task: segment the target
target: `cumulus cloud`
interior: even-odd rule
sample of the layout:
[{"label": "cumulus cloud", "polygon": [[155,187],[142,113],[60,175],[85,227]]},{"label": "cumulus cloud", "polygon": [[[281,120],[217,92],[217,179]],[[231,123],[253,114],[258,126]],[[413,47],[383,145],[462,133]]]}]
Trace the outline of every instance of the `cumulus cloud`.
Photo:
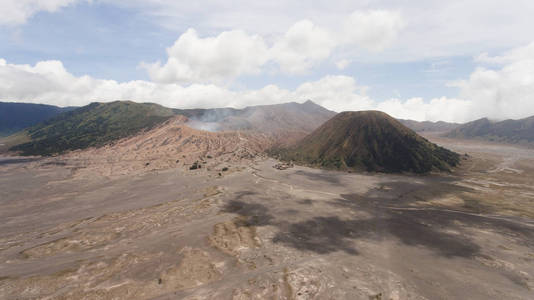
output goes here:
[{"label": "cumulus cloud", "polygon": [[[146,68],[152,80],[161,83],[215,83],[219,84],[228,82],[242,75],[253,74],[261,72],[269,62],[276,64],[281,71],[294,74],[302,74],[329,58],[335,49],[346,45],[355,46],[373,51],[379,51],[390,45],[402,28],[402,19],[399,13],[384,11],[357,11],[347,17],[347,21],[343,28],[328,29],[317,25],[309,20],[304,20],[294,23],[281,37],[275,38],[271,45],[267,45],[263,38],[258,35],[252,35],[240,30],[224,31],[217,36],[205,37],[200,37],[194,29],[189,29],[178,38],[174,45],[167,49],[168,58],[166,62],[142,63],[142,67]],[[350,61],[346,59],[335,65],[341,68],[346,67]]]},{"label": "cumulus cloud", "polygon": [[332,109],[342,110],[348,107],[365,109],[370,106],[371,100],[364,95],[365,87],[358,86],[352,77],[344,76],[326,76],[318,81],[303,83],[294,90],[283,89],[275,85],[269,85],[257,90],[234,91],[211,84],[195,84],[184,86],[174,83],[157,83],[139,80],[120,83],[113,80],[96,79],[89,76],[75,76],[66,70],[60,61],[46,61],[38,62],[34,66],[26,65],[10,64],[0,58],[0,99],[25,102],[45,103],[62,106],[74,106],[85,105],[92,101],[111,101],[120,99],[153,102],[172,107],[189,108],[202,107],[206,108],[215,107],[240,107],[263,104],[271,104],[311,99]]},{"label": "cumulus cloud", "polygon": [[395,12],[382,10],[372,10],[370,11],[355,11],[348,17],[343,28],[344,32],[342,38],[344,43],[357,45],[373,51],[380,51],[384,49],[392,43],[396,39],[399,32],[404,26],[404,22],[399,12]]},{"label": "cumulus cloud", "polygon": [[98,79],[88,76],[75,76],[68,72],[60,61],[44,61],[31,65],[10,64],[0,58],[0,99],[53,104],[62,106],[75,105],[84,105],[92,101],[111,101],[121,99],[127,99],[142,102],[153,102],[172,107],[192,108],[197,107],[242,107],[250,105],[271,104],[310,99],[325,107],[336,111],[373,109],[384,111],[398,118],[437,121],[465,122],[484,117],[495,119],[520,118],[534,115],[534,48],[532,44],[525,47],[521,47],[494,58],[487,56],[492,62],[499,61],[499,67],[494,69],[479,67],[466,79],[453,83],[460,89],[459,96],[455,98],[442,97],[426,100],[420,98],[402,99],[391,99],[379,102],[367,96],[368,87],[358,84],[353,77],[341,75],[327,75],[316,81],[305,82],[292,90],[284,89],[274,85],[267,85],[261,89],[236,91],[212,84],[192,84],[184,86],[177,83],[160,83],[140,80],[119,83],[118,81]]},{"label": "cumulus cloud", "polygon": [[526,46],[517,48],[510,51],[501,56],[491,57],[486,54],[477,58],[477,61],[486,63],[499,64],[501,69],[491,69],[484,67],[479,67],[472,73],[468,79],[453,83],[461,89],[460,97],[471,100],[474,110],[471,116],[478,118],[483,117],[487,117],[495,119],[518,118],[528,117],[534,114],[534,42]]},{"label": "cumulus cloud", "polygon": [[120,83],[114,80],[97,79],[90,76],[75,76],[66,70],[60,61],[45,61],[39,62],[33,66],[27,65],[10,64],[0,58],[0,99],[7,101],[13,101],[43,103],[62,106],[81,106],[93,101],[103,102],[127,99],[141,102],[148,101],[174,107],[210,107],[214,105],[226,104],[231,97],[231,92],[214,85],[205,85],[195,84],[185,87],[175,84],[160,84],[147,81],[137,80]]},{"label": "cumulus cloud", "polygon": [[189,29],[167,50],[168,58],[167,62],[163,65],[159,62],[152,64],[141,64],[147,69],[152,80],[157,82],[166,83],[176,82],[180,83],[197,82],[222,82],[226,79],[237,77],[238,75],[258,73],[261,66],[265,64],[268,58],[266,45],[261,37],[257,35],[249,35],[241,30],[225,31],[215,37],[200,38],[194,29]]},{"label": "cumulus cloud", "polygon": [[338,27],[352,11],[383,10],[401,11],[405,24],[401,38],[379,56],[369,55],[357,57],[363,61],[375,60],[384,61],[410,61],[436,57],[475,55],[483,51],[491,51],[528,43],[532,37],[530,28],[534,28],[534,19],[532,15],[534,8],[534,1],[524,0],[510,0],[506,1],[490,0],[444,0],[377,1],[363,0],[341,1],[313,1],[285,0],[257,1],[235,0],[229,6],[227,1],[213,0],[197,0],[194,4],[181,0],[170,1],[154,0],[130,0],[126,1],[106,0],[99,0],[139,10],[163,26],[180,31],[184,30],[183,24],[193,24],[201,32],[212,32],[237,28],[264,35],[281,35],[293,24],[299,20],[311,18],[315,23],[328,28],[333,28],[337,33]]},{"label": "cumulus cloud", "polygon": [[[440,120],[460,122],[470,121],[485,117],[496,120],[525,118],[534,115],[534,42],[526,46],[516,48],[499,56],[492,57],[485,53],[476,57],[475,61],[483,64],[475,69],[467,79],[455,81],[450,84],[459,88],[459,94],[457,99],[439,98],[426,102],[418,98],[405,101],[391,100],[381,103],[377,107],[398,117],[422,120]],[[484,65],[489,64],[492,68]]]},{"label": "cumulus cloud", "polygon": [[78,0],[2,0],[0,3],[0,25],[16,25],[24,23],[33,15],[40,11],[54,12],[61,8],[80,1]]},{"label": "cumulus cloud", "polygon": [[291,73],[301,73],[306,71],[311,68],[314,64],[323,60],[329,57],[333,49],[337,43],[332,33],[314,24],[308,20],[304,20],[294,24],[285,34],[282,38],[277,41],[270,50],[273,60],[279,64],[282,70]]},{"label": "cumulus cloud", "polygon": [[525,118],[534,115],[534,42],[525,46],[512,49],[502,55],[492,56],[484,53],[475,57],[475,61],[482,65],[474,70],[467,79],[451,82],[451,85],[459,88],[459,94],[457,98],[437,98],[426,101],[420,98],[415,98],[406,100],[392,99],[380,103],[375,107],[400,118],[406,118],[418,120],[465,122],[485,117],[496,120]]},{"label": "cumulus cloud", "polygon": [[365,92],[367,88],[366,86],[359,86],[354,78],[352,77],[340,75],[334,76],[330,75],[322,78],[316,81],[304,83],[297,87],[293,94],[294,99],[310,99],[323,106],[335,111],[354,110],[362,110],[373,109],[375,102],[366,95]]},{"label": "cumulus cloud", "polygon": [[282,103],[292,101],[304,101],[308,99],[334,111],[375,109],[384,111],[396,117],[420,120],[434,120],[461,121],[466,119],[472,111],[470,102],[464,100],[441,98],[426,102],[419,98],[405,100],[393,99],[378,103],[366,95],[368,87],[359,85],[353,77],[340,75],[329,75],[315,81],[303,83],[293,90],[284,89],[272,84],[256,90],[233,91],[213,84],[193,84],[185,86],[174,83],[157,83],[139,80],[120,83],[113,80],[96,79],[89,76],[75,76],[66,70],[60,61],[42,61],[33,66],[27,65],[10,64],[0,58],[0,100],[41,103],[45,103],[62,106],[81,106],[93,101],[104,102],[118,100],[132,100],[140,102],[154,102],[168,107],[183,108],[242,107],[254,105]]}]

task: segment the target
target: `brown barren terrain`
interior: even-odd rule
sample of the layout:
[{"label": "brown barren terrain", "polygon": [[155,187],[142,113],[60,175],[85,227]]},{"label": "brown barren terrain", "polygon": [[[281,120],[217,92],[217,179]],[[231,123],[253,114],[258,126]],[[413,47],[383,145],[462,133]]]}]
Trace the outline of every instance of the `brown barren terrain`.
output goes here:
[{"label": "brown barren terrain", "polygon": [[[534,290],[534,150],[484,143],[451,140],[429,136],[431,141],[463,154],[461,166],[452,172],[424,176],[335,172],[297,166],[283,170],[272,168],[278,162],[260,154],[272,143],[266,136],[229,132],[209,133],[184,126],[185,119],[175,118],[152,130],[102,148],[71,152],[62,156],[43,159],[7,157],[0,160],[0,299],[11,299],[532,299]],[[203,167],[189,170],[196,161]]]}]

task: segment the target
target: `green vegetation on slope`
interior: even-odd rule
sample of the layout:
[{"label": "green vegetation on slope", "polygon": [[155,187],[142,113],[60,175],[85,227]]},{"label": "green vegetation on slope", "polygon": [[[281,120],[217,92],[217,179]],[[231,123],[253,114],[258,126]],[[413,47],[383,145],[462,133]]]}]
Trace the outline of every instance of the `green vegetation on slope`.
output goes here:
[{"label": "green vegetation on slope", "polygon": [[109,103],[93,103],[75,110],[61,114],[53,118],[25,130],[31,141],[20,144],[9,149],[13,151],[20,151],[22,155],[51,155],[70,150],[82,149],[93,146],[101,146],[107,143],[136,133],[141,130],[150,128],[166,120],[175,114],[173,110],[156,104],[142,103],[136,103],[128,101],[118,101]]},{"label": "green vegetation on slope", "polygon": [[338,169],[350,169],[386,172],[404,172],[425,173],[434,169],[441,170],[448,170],[459,163],[459,155],[453,152],[429,142],[385,113],[374,111],[363,111],[359,112],[343,112],[328,121],[313,132],[292,148],[275,150],[271,153],[278,155],[283,159],[325,168]]},{"label": "green vegetation on slope", "polygon": [[28,136],[26,131],[20,131],[7,137],[0,137],[0,155],[1,157],[1,153],[6,152],[12,147],[16,145],[17,145],[31,141],[30,137]]}]

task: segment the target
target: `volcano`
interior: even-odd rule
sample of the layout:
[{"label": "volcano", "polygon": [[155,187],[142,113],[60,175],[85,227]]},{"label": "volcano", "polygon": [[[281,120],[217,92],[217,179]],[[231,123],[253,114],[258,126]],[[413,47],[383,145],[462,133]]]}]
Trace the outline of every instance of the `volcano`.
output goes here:
[{"label": "volcano", "polygon": [[356,112],[343,112],[336,115],[292,147],[275,151],[284,160],[291,160],[298,163],[321,167],[330,169],[374,171],[381,172],[401,172],[426,173],[435,170],[449,170],[459,163],[459,155],[451,151],[430,142],[385,113],[377,111],[360,111]]}]

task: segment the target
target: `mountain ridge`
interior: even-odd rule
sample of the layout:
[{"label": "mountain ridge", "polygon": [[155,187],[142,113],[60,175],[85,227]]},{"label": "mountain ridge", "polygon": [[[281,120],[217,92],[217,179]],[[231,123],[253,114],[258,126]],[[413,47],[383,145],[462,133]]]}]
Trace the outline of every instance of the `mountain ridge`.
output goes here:
[{"label": "mountain ridge", "polygon": [[82,149],[93,146],[101,146],[107,143],[136,133],[144,129],[150,128],[168,119],[174,115],[173,110],[156,104],[140,103],[129,101],[116,101],[107,103],[94,102],[88,105],[59,115],[29,128],[18,134],[24,134],[29,137],[29,141],[11,147],[10,151],[17,151],[24,155],[51,155],[70,150]]},{"label": "mountain ridge", "polygon": [[99,147],[117,140],[134,135],[143,130],[149,130],[155,126],[164,122],[174,116],[182,115],[187,118],[186,125],[196,129],[206,130],[213,123],[217,125],[216,131],[249,131],[263,134],[280,144],[289,144],[303,137],[331,117],[334,113],[310,101],[303,103],[292,102],[273,105],[253,106],[241,109],[229,108],[203,109],[174,109],[151,103],[140,103],[129,101],[115,101],[104,103],[95,102],[83,107],[62,114],[26,129],[9,138],[14,142],[9,149],[18,152],[23,155],[51,155],[58,154],[71,150],[84,149],[90,147]]},{"label": "mountain ridge", "polygon": [[496,142],[534,146],[534,116],[516,120],[511,119],[500,121],[492,121],[487,118],[482,118],[465,124],[445,134],[444,136],[450,138],[477,139]]},{"label": "mountain ridge", "polygon": [[[218,130],[253,130],[261,132],[270,132],[291,129],[289,130],[311,131],[337,113],[326,109],[310,100],[308,100],[302,103],[292,102],[268,105],[247,106],[241,109],[229,108],[199,109],[175,109],[177,113],[188,117],[193,121],[211,123],[215,122],[220,124]],[[286,121],[291,119],[291,122]]]},{"label": "mountain ridge", "polygon": [[442,121],[438,121],[434,122],[430,121],[418,121],[406,119],[396,119],[400,122],[407,127],[417,132],[447,132],[457,128],[463,124],[458,123],[454,123]]},{"label": "mountain ridge", "polygon": [[23,129],[37,124],[43,121],[45,121],[59,114],[76,109],[76,107],[60,107],[52,105],[28,103],[10,102],[0,102],[0,136],[8,136]]}]

